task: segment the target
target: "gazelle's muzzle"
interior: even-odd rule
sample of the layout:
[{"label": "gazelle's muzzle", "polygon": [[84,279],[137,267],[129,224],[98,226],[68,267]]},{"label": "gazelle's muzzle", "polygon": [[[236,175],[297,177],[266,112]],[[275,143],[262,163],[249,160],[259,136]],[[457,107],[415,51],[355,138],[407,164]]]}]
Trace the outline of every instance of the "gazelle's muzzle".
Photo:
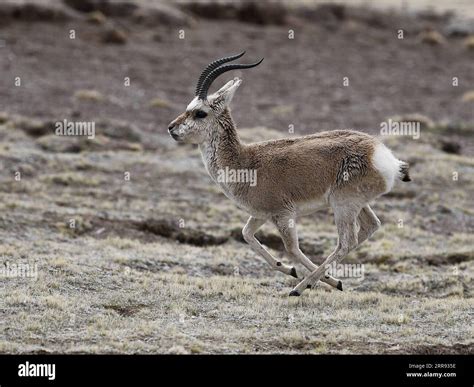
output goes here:
[{"label": "gazelle's muzzle", "polygon": [[173,139],[177,140],[179,139],[179,135],[177,133],[177,126],[174,122],[176,121],[172,121],[168,126],[168,130],[169,134],[173,137]]},{"label": "gazelle's muzzle", "polygon": [[174,131],[170,130],[169,133],[174,140],[179,141],[180,139],[179,135],[175,132],[177,131]]},{"label": "gazelle's muzzle", "polygon": [[181,140],[180,139],[180,128],[181,124],[185,121],[186,117],[186,113],[183,113],[174,120],[168,125],[168,131],[171,136],[177,141]]},{"label": "gazelle's muzzle", "polygon": [[181,136],[181,132],[179,128],[179,125],[175,126],[171,126],[171,124],[168,129],[168,131],[172,138],[176,141],[180,141],[182,140]]}]

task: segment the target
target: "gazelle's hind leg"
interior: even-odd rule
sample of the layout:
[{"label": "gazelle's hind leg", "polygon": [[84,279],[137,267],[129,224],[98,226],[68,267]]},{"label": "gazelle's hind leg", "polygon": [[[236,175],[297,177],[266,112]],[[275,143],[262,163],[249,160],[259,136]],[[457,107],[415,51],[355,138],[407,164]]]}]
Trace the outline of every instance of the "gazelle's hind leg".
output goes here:
[{"label": "gazelle's hind leg", "polygon": [[251,216],[242,231],[243,236],[244,240],[248,243],[255,252],[264,258],[271,267],[275,270],[279,271],[297,278],[296,269],[293,267],[286,265],[279,261],[271,255],[265,247],[255,238],[255,234],[258,229],[265,223],[265,220],[256,218]]},{"label": "gazelle's hind leg", "polygon": [[349,206],[336,206],[334,209],[334,214],[339,238],[338,239],[338,244],[334,252],[330,254],[322,264],[308,276],[304,279],[290,292],[290,296],[299,296],[309,285],[311,286],[324,276],[324,273],[333,262],[338,263],[352,250],[358,245],[357,220],[360,209]]},{"label": "gazelle's hind leg", "polygon": [[371,206],[367,205],[363,207],[358,216],[357,221],[360,227],[358,234],[358,246],[367,239],[380,227],[381,223],[378,218],[370,207]]},{"label": "gazelle's hind leg", "polygon": [[[280,234],[285,246],[285,248],[290,257],[294,261],[299,262],[311,272],[312,272],[318,268],[299,248],[299,243],[297,234],[296,225],[293,218],[286,216],[279,216],[272,219]],[[339,280],[328,275],[321,277],[321,281],[326,283],[335,288],[342,290],[342,282]],[[293,221],[292,227],[290,227],[290,221]]]},{"label": "gazelle's hind leg", "polygon": [[335,209],[335,219],[339,237],[338,244],[335,250],[317,270],[313,270],[311,274],[297,285],[290,295],[296,296],[301,294],[304,289],[316,282],[328,265],[334,262],[339,262],[352,250],[358,246],[367,239],[380,227],[381,223],[369,205],[365,205],[360,211],[356,218],[357,211],[352,208],[341,208]]}]

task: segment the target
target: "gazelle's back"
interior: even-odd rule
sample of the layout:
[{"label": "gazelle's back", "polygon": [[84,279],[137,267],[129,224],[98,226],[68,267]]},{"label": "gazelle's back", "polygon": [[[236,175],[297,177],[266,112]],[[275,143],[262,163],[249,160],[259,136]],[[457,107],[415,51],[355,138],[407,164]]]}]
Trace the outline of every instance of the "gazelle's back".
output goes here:
[{"label": "gazelle's back", "polygon": [[274,212],[289,205],[303,205],[320,201],[322,206],[330,193],[339,191],[349,195],[351,190],[359,190],[364,186],[371,185],[371,194],[376,196],[384,192],[384,179],[374,167],[372,160],[376,148],[381,144],[376,138],[364,133],[350,130],[335,130],[337,131],[324,132],[302,137],[270,141],[246,145],[245,150],[249,166],[256,169],[258,184],[248,190],[249,201],[252,207],[260,208],[264,207],[266,211]]}]

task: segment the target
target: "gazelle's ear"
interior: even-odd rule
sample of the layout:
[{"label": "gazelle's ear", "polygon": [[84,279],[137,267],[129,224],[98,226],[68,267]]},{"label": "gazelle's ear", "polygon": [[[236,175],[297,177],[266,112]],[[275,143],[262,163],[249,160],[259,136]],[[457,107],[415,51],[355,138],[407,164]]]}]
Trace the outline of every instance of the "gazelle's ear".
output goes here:
[{"label": "gazelle's ear", "polygon": [[242,82],[242,80],[238,78],[234,78],[234,79],[228,82],[215,93],[208,97],[208,99],[210,104],[221,104],[225,107],[229,106],[231,102],[236,91]]}]

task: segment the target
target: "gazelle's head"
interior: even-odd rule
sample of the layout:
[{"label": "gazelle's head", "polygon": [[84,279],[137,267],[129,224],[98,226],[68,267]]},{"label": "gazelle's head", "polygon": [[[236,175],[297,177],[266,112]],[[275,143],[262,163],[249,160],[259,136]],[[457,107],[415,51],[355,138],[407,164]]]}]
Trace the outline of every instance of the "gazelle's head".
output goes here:
[{"label": "gazelle's head", "polygon": [[224,64],[237,59],[244,55],[245,51],[240,54],[219,59],[209,64],[204,70],[200,76],[197,84],[195,98],[190,102],[185,111],[169,124],[168,131],[174,140],[188,143],[199,144],[206,140],[209,136],[218,126],[219,119],[226,111],[236,91],[242,82],[239,78],[235,78],[227,83],[216,92],[208,96],[208,90],[214,80],[220,75],[230,70],[251,68],[256,66],[262,62],[263,58],[258,62],[251,64]]}]

